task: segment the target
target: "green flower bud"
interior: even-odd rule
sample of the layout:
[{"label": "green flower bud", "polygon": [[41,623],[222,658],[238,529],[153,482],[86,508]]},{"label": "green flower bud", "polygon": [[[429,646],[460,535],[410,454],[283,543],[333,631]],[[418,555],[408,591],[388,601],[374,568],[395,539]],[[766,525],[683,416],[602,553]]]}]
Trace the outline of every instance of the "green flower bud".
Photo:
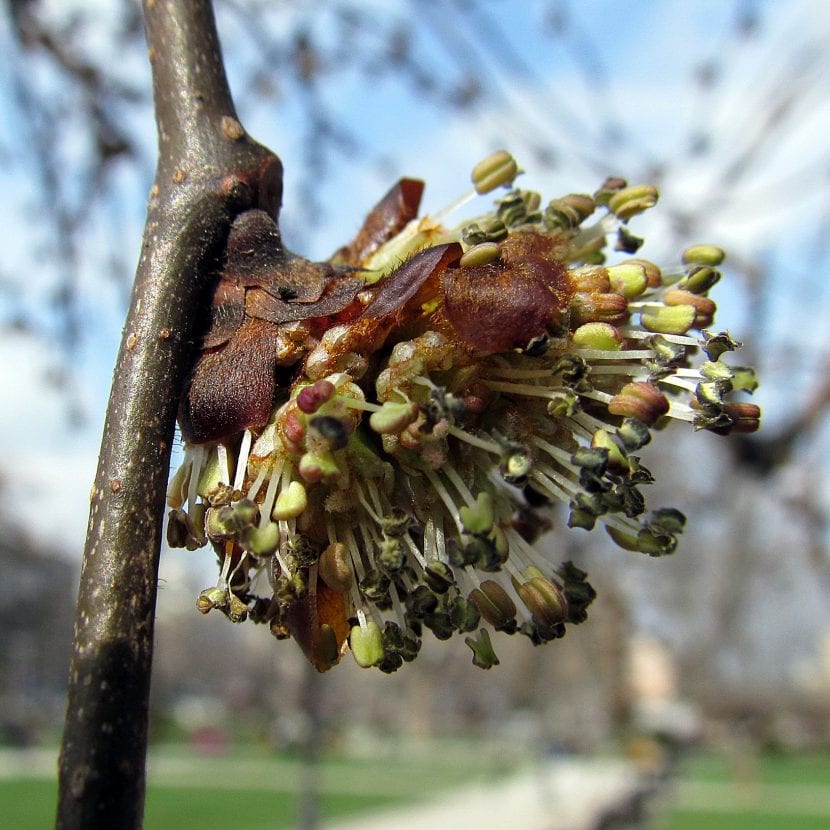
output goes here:
[{"label": "green flower bud", "polygon": [[511,154],[506,151],[501,150],[480,161],[472,170],[471,179],[478,194],[485,194],[503,185],[510,185],[517,176],[519,171],[517,163]]}]

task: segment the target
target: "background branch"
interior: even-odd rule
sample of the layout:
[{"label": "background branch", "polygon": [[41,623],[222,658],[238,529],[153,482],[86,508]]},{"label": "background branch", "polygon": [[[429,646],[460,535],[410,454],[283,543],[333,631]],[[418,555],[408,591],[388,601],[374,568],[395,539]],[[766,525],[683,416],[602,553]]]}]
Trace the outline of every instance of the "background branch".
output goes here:
[{"label": "background branch", "polygon": [[159,162],[150,201],[142,251],[114,377],[95,481],[77,607],[66,724],[59,766],[58,828],[140,827],[143,813],[148,709],[157,575],[165,495],[178,398],[206,317],[212,282],[233,215],[255,205],[277,215],[282,185],[280,160],[247,137],[238,121],[229,92],[210,0],[146,0],[144,8],[159,136]]}]

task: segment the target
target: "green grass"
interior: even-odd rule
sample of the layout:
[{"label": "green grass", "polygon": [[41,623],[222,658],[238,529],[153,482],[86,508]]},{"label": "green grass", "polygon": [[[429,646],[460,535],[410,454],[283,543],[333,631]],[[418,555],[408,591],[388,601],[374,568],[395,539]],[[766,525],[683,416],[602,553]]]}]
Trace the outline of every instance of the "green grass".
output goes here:
[{"label": "green grass", "polygon": [[658,824],[659,830],[827,830],[830,822],[829,817],[807,817],[799,815],[774,815],[752,812],[735,813],[703,812],[692,812],[676,811],[667,820]]},{"label": "green grass", "polygon": [[674,809],[658,825],[658,830],[827,830],[830,826],[830,753],[781,754],[730,757],[705,755],[691,759],[676,790]]},{"label": "green grass", "polygon": [[[255,748],[214,757],[195,756],[184,747],[167,747],[151,750],[144,830],[210,830],[232,826],[236,830],[278,830],[296,827],[298,814],[297,792],[304,772],[299,760],[290,756],[276,756]],[[327,757],[319,764],[320,812],[324,821],[416,801],[430,793],[494,775],[494,759],[468,753],[460,763],[457,755],[436,753],[434,759],[404,757],[365,759]],[[57,786],[41,768],[40,777],[24,778],[24,768],[20,778],[0,779],[0,816],[14,816],[14,830],[40,830],[54,824]]]}]

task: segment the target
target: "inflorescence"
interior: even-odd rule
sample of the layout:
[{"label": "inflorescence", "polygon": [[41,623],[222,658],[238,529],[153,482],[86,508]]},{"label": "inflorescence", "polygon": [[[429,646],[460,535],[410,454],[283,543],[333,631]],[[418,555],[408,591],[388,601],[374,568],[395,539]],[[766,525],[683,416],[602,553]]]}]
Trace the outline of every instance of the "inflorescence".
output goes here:
[{"label": "inflorescence", "polygon": [[[664,268],[635,256],[642,242],[630,232],[628,221],[657,202],[656,189],[609,178],[594,195],[570,194],[544,205],[539,194],[512,186],[519,169],[511,156],[501,151],[474,168],[472,192],[438,215],[416,218],[422,183],[404,179],[379,203],[354,241],[325,264],[309,263],[284,251],[275,222],[259,210],[245,213],[234,223],[216,293],[213,322],[180,409],[185,458],[169,485],[169,544],[193,549],[211,544],[219,559],[219,580],[197,598],[200,612],[218,609],[233,621],[266,622],[277,639],[293,636],[319,671],[329,669],[350,649],[358,664],[392,672],[417,656],[425,629],[441,640],[463,632],[478,667],[498,664],[490,632],[524,633],[535,645],[562,637],[567,623],[581,623],[595,594],[583,571],[568,561],[554,569],[533,542],[550,526],[545,509],[557,502],[569,506],[568,526],[590,530],[600,523],[619,546],[653,556],[673,553],[686,518],[674,508],[647,511],[642,489],[654,480],[636,453],[672,419],[721,434],[758,429],[759,407],[732,399],[732,393],[755,389],[754,372],[723,359],[740,344],[711,330],[716,308],[708,293],[719,279],[723,250],[707,244],[687,248],[676,266]],[[499,188],[507,189],[487,213],[452,229],[446,221],[459,204]],[[625,258],[607,264],[609,242]]]}]

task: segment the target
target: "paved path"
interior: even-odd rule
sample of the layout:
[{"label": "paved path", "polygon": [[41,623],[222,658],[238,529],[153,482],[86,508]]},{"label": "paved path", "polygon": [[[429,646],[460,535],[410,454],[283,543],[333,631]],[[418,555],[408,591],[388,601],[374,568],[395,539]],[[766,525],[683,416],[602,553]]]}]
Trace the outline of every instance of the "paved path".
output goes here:
[{"label": "paved path", "polygon": [[642,779],[631,765],[623,761],[571,759],[552,759],[531,770],[489,785],[468,786],[435,796],[422,804],[380,812],[364,814],[351,820],[328,824],[326,830],[434,830],[445,827],[472,828],[479,830],[504,830],[509,827],[518,830],[589,830],[606,810],[617,807],[640,788]]}]

